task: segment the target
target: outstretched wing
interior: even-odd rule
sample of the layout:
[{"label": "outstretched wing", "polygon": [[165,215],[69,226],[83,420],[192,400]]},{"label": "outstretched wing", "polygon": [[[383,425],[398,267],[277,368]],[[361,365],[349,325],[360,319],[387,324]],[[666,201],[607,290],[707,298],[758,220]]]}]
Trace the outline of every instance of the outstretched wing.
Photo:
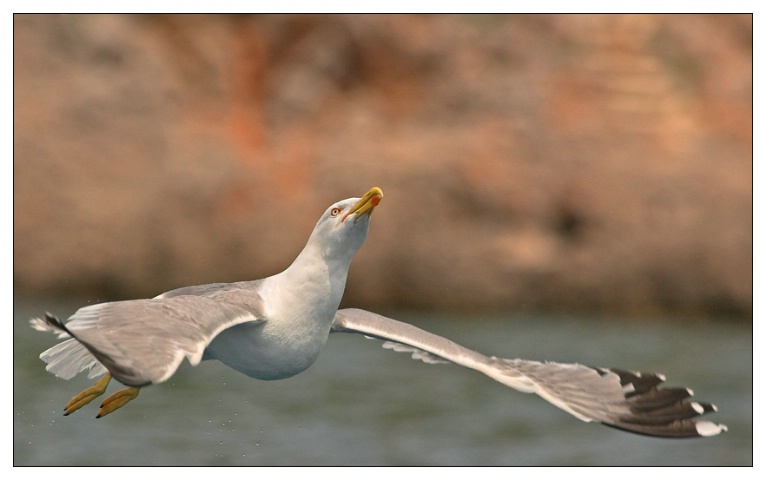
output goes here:
[{"label": "outstretched wing", "polygon": [[634,373],[622,370],[590,367],[577,364],[567,364],[489,357],[461,346],[445,338],[427,332],[411,325],[370,312],[357,309],[342,309],[337,312],[331,331],[357,333],[383,340],[388,348],[412,353],[414,358],[433,363],[448,361],[480,372],[512,388],[527,393],[535,393],[554,405],[586,422],[598,422],[612,427],[646,435],[664,437],[692,437],[717,435],[727,427],[707,421],[694,421],[694,417],[716,410],[715,405],[685,400],[692,395],[691,390],[684,388],[656,388],[666,378],[658,374]]},{"label": "outstretched wing", "polygon": [[193,366],[200,362],[206,347],[221,331],[238,324],[263,321],[261,301],[257,293],[230,288],[226,294],[210,295],[180,295],[151,299],[104,303],[81,308],[64,324],[51,315],[31,321],[34,328],[58,333],[60,337],[73,337],[40,354],[47,364],[47,370],[67,380],[83,370],[92,369],[91,377],[106,370],[124,384],[138,386],[165,381],[174,373],[184,358],[188,358]]}]

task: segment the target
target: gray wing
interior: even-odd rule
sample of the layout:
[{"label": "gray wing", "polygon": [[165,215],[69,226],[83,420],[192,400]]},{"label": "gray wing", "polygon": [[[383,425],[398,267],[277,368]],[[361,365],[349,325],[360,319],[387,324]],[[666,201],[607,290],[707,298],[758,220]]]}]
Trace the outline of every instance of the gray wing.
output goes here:
[{"label": "gray wing", "polygon": [[691,437],[715,435],[726,430],[726,426],[707,421],[694,421],[694,417],[716,410],[714,405],[685,400],[692,395],[692,391],[685,388],[656,388],[665,378],[661,374],[632,373],[624,370],[588,367],[583,365],[489,357],[461,346],[449,340],[404,323],[367,311],[356,309],[342,309],[337,312],[332,327],[333,332],[358,333],[385,341],[384,347],[412,353],[414,358],[433,363],[448,361],[480,372],[501,383],[525,393],[535,393],[557,407],[586,422],[598,422],[619,429],[652,436],[669,437]]},{"label": "gray wing", "polygon": [[48,363],[46,369],[63,378],[70,378],[83,370],[94,369],[97,374],[107,370],[123,384],[138,386],[166,381],[186,357],[193,366],[201,361],[205,348],[221,331],[238,324],[263,321],[262,302],[257,292],[229,286],[217,290],[211,286],[201,295],[180,294],[152,299],[104,303],[81,308],[64,324],[48,314],[45,319],[32,320],[33,327],[39,330],[53,331],[63,338],[72,337],[41,354],[41,358]]},{"label": "gray wing", "polygon": [[[206,297],[228,302],[248,302],[248,296],[249,292],[257,292],[260,284],[261,280],[248,281],[229,283],[215,283],[182,287],[162,293],[154,298],[157,299],[166,299],[179,296],[189,295]],[[256,302],[260,302],[260,297],[256,296]]]}]

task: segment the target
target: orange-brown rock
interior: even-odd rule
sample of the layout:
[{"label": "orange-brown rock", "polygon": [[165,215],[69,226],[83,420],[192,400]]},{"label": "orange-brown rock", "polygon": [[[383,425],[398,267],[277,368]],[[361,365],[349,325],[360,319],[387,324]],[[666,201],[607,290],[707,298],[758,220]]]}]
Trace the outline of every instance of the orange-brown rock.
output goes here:
[{"label": "orange-brown rock", "polygon": [[284,16],[15,15],[14,24],[14,292],[88,294],[99,300],[146,296],[186,284],[259,278],[284,268],[303,245],[319,213],[335,199],[359,195],[375,184],[387,195],[376,213],[370,237],[352,267],[346,304],[393,308],[656,311],[749,315],[752,308],[752,17],[748,15],[508,16]]}]

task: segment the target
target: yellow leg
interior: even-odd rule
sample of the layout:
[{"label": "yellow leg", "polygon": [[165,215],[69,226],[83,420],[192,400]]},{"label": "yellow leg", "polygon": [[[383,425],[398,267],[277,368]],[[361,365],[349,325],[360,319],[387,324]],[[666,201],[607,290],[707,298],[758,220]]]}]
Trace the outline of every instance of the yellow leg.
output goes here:
[{"label": "yellow leg", "polygon": [[91,387],[84,390],[70,400],[64,408],[64,416],[68,415],[86,405],[99,396],[104,394],[111,379],[111,374],[107,374],[99,380]]},{"label": "yellow leg", "polygon": [[121,407],[138,396],[141,387],[128,387],[114,393],[105,399],[101,405],[99,412],[96,418],[100,418],[112,412]]}]

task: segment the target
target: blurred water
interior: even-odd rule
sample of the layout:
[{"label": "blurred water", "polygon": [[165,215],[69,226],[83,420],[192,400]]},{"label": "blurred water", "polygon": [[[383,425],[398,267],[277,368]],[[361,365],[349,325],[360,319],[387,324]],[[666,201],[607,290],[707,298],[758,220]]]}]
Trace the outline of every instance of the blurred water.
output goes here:
[{"label": "blurred water", "polygon": [[655,439],[621,432],[600,425],[583,423],[534,396],[515,392],[475,372],[450,365],[428,365],[380,348],[380,342],[349,334],[334,334],[317,364],[296,378],[274,382],[255,381],[218,363],[206,362],[194,369],[185,364],[168,383],[143,389],[137,400],[106,418],[95,419],[98,401],[68,417],[62,417],[62,407],[70,397],[92,383],[83,376],[67,382],[47,374],[37,354],[54,343],[54,336],[30,330],[27,319],[48,310],[66,318],[80,305],[61,301],[17,299],[14,310],[14,465],[751,465],[753,461],[752,431],[752,333],[749,323],[716,323],[646,320],[510,315],[503,317],[396,316],[487,354],[665,372],[671,384],[692,387],[698,399],[715,402],[721,410],[710,418],[728,424],[729,432],[713,438],[688,440]]}]

